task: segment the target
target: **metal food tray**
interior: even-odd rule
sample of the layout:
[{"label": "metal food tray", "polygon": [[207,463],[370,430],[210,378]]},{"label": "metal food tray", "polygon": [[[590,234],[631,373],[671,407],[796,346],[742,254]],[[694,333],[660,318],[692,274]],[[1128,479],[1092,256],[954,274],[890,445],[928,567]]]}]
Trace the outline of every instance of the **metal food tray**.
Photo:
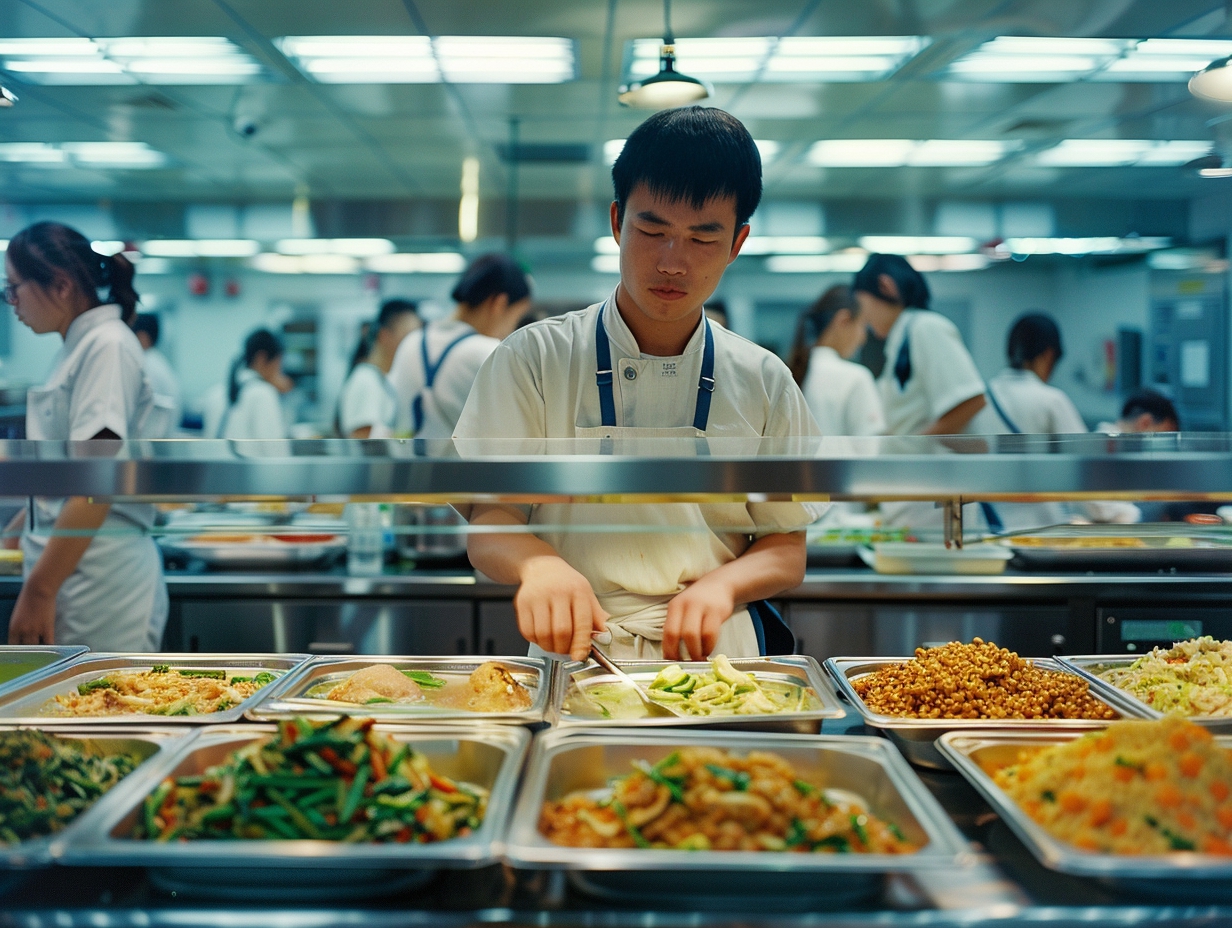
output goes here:
[{"label": "metal food tray", "polygon": [[[946,732],[985,729],[1062,732],[1074,730],[1083,731],[1106,726],[1106,722],[1098,720],[1070,719],[925,719],[884,715],[871,711],[854,689],[852,680],[890,665],[904,663],[913,659],[909,657],[852,657],[827,659],[825,665],[835,681],[842,696],[857,709],[866,727],[875,729],[887,736],[899,747],[910,762],[919,766],[943,770],[952,770],[952,765],[937,749],[934,742]],[[1100,691],[1092,694],[1104,701],[1122,717],[1145,718],[1141,704],[1124,693]],[[1071,673],[1075,672],[1055,660],[1046,658],[1033,658],[1028,661],[1041,669]]]},{"label": "metal food tray", "polygon": [[[589,892],[631,898],[661,897],[695,905],[706,899],[745,897],[806,896],[822,901],[853,898],[875,892],[884,874],[963,866],[968,846],[944,811],[893,747],[881,739],[865,737],[670,730],[647,731],[579,729],[538,734],[508,836],[505,858],[516,867],[586,870],[580,884]],[[612,778],[630,772],[635,759],[655,763],[679,748],[703,746],[743,752],[753,750],[774,752],[791,762],[802,778],[860,795],[872,812],[896,823],[908,839],[923,845],[915,854],[903,855],[582,848],[554,845],[538,831],[538,824],[544,800],[557,800],[574,791],[604,789]]]},{"label": "metal food tray", "polygon": [[[347,544],[346,536],[339,536],[329,541],[305,542],[285,542],[274,539],[245,542],[212,542],[194,537],[163,536],[159,540],[162,549],[166,554],[192,558],[214,567],[289,567],[313,565],[345,551]],[[289,527],[277,534],[322,534]],[[258,533],[233,530],[227,534],[253,534],[259,537]]]},{"label": "metal food tray", "polygon": [[[1191,852],[1152,856],[1111,854],[1083,851],[1053,836],[1028,816],[993,780],[980,766],[978,756],[986,752],[998,754],[1008,762],[1016,758],[1018,750],[1024,747],[1052,746],[1080,737],[1080,732],[952,732],[941,737],[940,749],[1044,867],[1059,872],[1078,876],[1099,878],[1137,894],[1160,895],[1196,903],[1201,881],[1211,881],[1210,894],[1222,898],[1232,897],[1232,858]],[[1218,737],[1215,742],[1226,749],[1232,749],[1232,738]]]},{"label": "metal food tray", "polygon": [[[0,722],[18,723],[43,727],[67,725],[83,726],[148,724],[165,725],[199,725],[236,722],[270,690],[275,691],[293,682],[297,670],[310,657],[305,654],[169,653],[99,653],[86,656],[66,665],[62,665],[19,686],[0,692]],[[151,669],[156,664],[167,664],[173,669],[220,669],[248,675],[261,671],[278,671],[283,675],[239,704],[224,711],[206,715],[172,716],[138,713],[126,713],[104,716],[75,716],[44,713],[42,708],[57,695],[74,692],[79,684],[97,679],[110,671],[139,671]]]},{"label": "metal food tray", "polygon": [[[247,715],[251,719],[265,721],[301,716],[342,715],[370,717],[389,723],[456,723],[463,721],[531,725],[543,723],[552,691],[553,662],[541,658],[521,657],[418,657],[381,655],[358,657],[321,656],[310,659],[292,681],[255,703]],[[523,685],[533,690],[531,707],[523,711],[486,713],[452,708],[437,708],[425,703],[361,705],[331,701],[305,695],[309,690],[324,683],[337,683],[354,672],[376,664],[390,664],[400,670],[417,670],[439,675],[468,675],[482,664],[495,661],[506,669]]]},{"label": "metal food tray", "polygon": [[[90,866],[148,866],[166,868],[178,878],[210,884],[218,880],[218,868],[255,868],[386,869],[470,868],[488,865],[498,860],[519,774],[531,734],[516,726],[480,725],[445,727],[377,725],[372,729],[400,742],[412,742],[438,773],[485,788],[490,792],[487,813],[481,826],[468,836],[427,844],[389,842],[360,844],[319,840],[204,840],[163,843],[130,837],[146,797],[167,777],[197,775],[222,762],[232,752],[278,732],[273,724],[245,724],[207,728],[183,748],[145,769],[133,789],[126,791],[124,802],[109,803],[105,814],[94,818],[88,831],[81,829],[66,846],[62,858],[65,863]],[[344,886],[348,880],[344,872],[335,881]]]},{"label": "metal food tray", "polygon": [[[998,541],[1014,553],[1012,567],[1025,570],[1048,570],[1067,571],[1090,570],[1155,572],[1161,570],[1178,570],[1227,572],[1232,566],[1232,530],[1170,523],[1164,524],[1130,525],[1068,526],[1015,533]],[[1137,538],[1145,544],[1141,547],[1114,547],[1018,546],[1013,544],[1013,538],[1031,537],[1061,541],[1068,539]],[[1168,541],[1181,537],[1193,543],[1187,547],[1169,546]]]},{"label": "metal food tray", "polygon": [[[750,731],[783,731],[811,734],[819,733],[824,719],[843,718],[846,712],[817,661],[809,656],[778,656],[730,660],[737,670],[755,673],[760,680],[791,683],[814,689],[821,706],[812,711],[761,715],[681,716],[670,715],[620,719],[583,716],[567,711],[566,701],[574,687],[619,682],[618,678],[593,662],[568,662],[558,671],[553,704],[553,722],[563,728],[656,727],[701,727]],[[676,663],[689,672],[704,672],[712,669],[709,661],[675,662],[662,660],[620,662],[619,666],[646,687],[664,667]]]},{"label": "metal food tray", "polygon": [[[134,771],[124,778],[59,832],[27,840],[14,845],[0,841],[0,867],[10,869],[46,866],[60,857],[66,844],[94,822],[114,803],[123,803],[138,786],[142,773],[154,760],[169,752],[180,742],[191,741],[193,733],[185,729],[113,726],[108,728],[65,726],[46,731],[60,739],[90,741],[109,755],[131,753],[141,757],[141,762]],[[0,725],[0,734],[29,729],[29,726]]]},{"label": "metal food tray", "polygon": [[0,645],[0,669],[13,663],[24,663],[41,655],[47,655],[48,659],[45,663],[10,679],[0,682],[0,695],[22,686],[49,673],[63,664],[89,651],[86,646],[24,645]]},{"label": "metal food tray", "polygon": [[[1160,719],[1166,715],[1143,701],[1134,694],[1100,678],[1098,674],[1100,669],[1127,666],[1143,655],[1125,656],[1104,654],[1096,655],[1069,656],[1058,658],[1061,663],[1086,679],[1090,685],[1092,692],[1102,698],[1107,694],[1114,698],[1132,701],[1140,710],[1142,718]],[[1213,716],[1194,715],[1183,717],[1220,734],[1232,734],[1232,716]]]}]

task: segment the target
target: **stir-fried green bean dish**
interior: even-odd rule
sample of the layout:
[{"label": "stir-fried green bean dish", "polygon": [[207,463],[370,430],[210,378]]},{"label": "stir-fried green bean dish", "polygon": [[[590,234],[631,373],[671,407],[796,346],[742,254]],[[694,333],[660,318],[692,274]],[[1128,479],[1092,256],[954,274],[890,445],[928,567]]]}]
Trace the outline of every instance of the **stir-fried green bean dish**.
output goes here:
[{"label": "stir-fried green bean dish", "polygon": [[277,735],[259,739],[230,754],[226,761],[198,775],[166,778],[145,801],[135,836],[160,841],[189,840],[284,840],[309,839],[354,842],[426,843],[467,836],[482,824],[488,800],[487,790],[439,775],[416,748],[373,731],[373,720],[346,717],[324,722],[295,719],[280,722]]},{"label": "stir-fried green bean dish", "polygon": [[109,755],[93,751],[84,742],[58,738],[41,732],[24,730],[0,733],[0,841],[12,844],[52,834],[66,827],[76,816],[85,811],[138,765],[139,758],[122,753]]}]

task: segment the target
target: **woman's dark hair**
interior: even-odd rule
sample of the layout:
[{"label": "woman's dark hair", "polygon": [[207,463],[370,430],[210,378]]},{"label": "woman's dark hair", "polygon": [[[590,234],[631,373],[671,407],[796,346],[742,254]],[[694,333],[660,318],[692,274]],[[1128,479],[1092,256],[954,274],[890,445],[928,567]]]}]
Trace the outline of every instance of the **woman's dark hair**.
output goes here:
[{"label": "woman's dark hair", "polygon": [[101,305],[97,292],[104,287],[110,288],[105,302],[119,304],[123,321],[131,325],[139,297],[133,287],[134,267],[122,254],[107,256],[94,251],[89,240],[76,230],[60,223],[44,221],[29,226],[16,234],[9,242],[7,252],[8,258],[23,280],[30,280],[45,288],[50,287],[59,275],[63,275],[92,301],[91,306]]},{"label": "woman's dark hair", "polygon": [[[852,286],[853,290],[867,293],[889,302],[899,302],[905,307],[928,310],[931,298],[930,290],[923,276],[911,266],[903,256],[890,254],[871,254],[862,269],[855,274]],[[880,275],[887,275],[893,280],[898,291],[898,300],[881,289]]]},{"label": "woman's dark hair", "polygon": [[1059,360],[1063,354],[1060,331],[1054,319],[1045,313],[1034,312],[1021,315],[1012,325],[1007,339],[1007,355],[1009,363],[1014,369],[1023,369],[1030,363],[1050,349],[1055,352],[1055,360]]},{"label": "woman's dark hair", "polygon": [[498,253],[490,253],[475,259],[461,276],[451,293],[451,298],[457,303],[473,307],[478,306],[488,299],[504,293],[510,305],[519,302],[530,296],[531,290],[529,278],[521,267],[509,256]]},{"label": "woman's dark hair", "polygon": [[812,349],[834,320],[838,312],[843,309],[854,310],[854,301],[851,289],[843,285],[835,285],[826,290],[812,305],[801,314],[798,320],[788,365],[798,385],[802,385],[807,374]]},{"label": "woman's dark hair", "polygon": [[1121,419],[1126,420],[1137,418],[1144,413],[1148,414],[1156,423],[1163,423],[1171,420],[1180,431],[1180,419],[1175,406],[1171,400],[1159,392],[1149,389],[1142,389],[1129,397],[1125,402],[1121,411]]},{"label": "woman's dark hair", "polygon": [[759,153],[752,137],[744,125],[733,116],[717,108],[692,106],[660,111],[646,119],[628,138],[612,169],[618,221],[622,223],[628,197],[638,184],[645,184],[651,194],[672,202],[686,202],[699,211],[711,199],[730,196],[735,198],[736,230],[746,224],[760,202],[762,191],[762,167]]},{"label": "woman's dark hair", "polygon": [[155,347],[158,343],[161,329],[159,316],[155,313],[138,313],[131,323],[131,327],[135,333],[145,333],[149,339],[151,347]]},{"label": "woman's dark hair", "polygon": [[348,375],[357,366],[368,358],[379,330],[391,328],[396,320],[407,313],[419,317],[417,304],[409,300],[396,298],[385,301],[380,308],[375,322],[362,322],[357,343],[348,367]]},{"label": "woman's dark hair", "polygon": [[269,359],[280,358],[284,352],[283,344],[279,338],[267,329],[258,329],[250,334],[245,341],[243,355],[234,361],[230,372],[228,393],[230,405],[237,401],[240,391],[239,374],[242,369],[251,365],[262,353]]}]

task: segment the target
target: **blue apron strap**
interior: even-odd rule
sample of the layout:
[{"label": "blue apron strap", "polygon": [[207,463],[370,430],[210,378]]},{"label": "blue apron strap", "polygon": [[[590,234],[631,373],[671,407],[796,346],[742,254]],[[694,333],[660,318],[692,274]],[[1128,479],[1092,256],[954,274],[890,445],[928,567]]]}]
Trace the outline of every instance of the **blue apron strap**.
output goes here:
[{"label": "blue apron strap", "polygon": [[715,386],[714,374],[715,358],[714,340],[709,322],[703,314],[704,338],[704,347],[701,372],[699,380],[693,427],[704,434],[707,428],[711,402]]},{"label": "blue apron strap", "polygon": [[413,399],[411,406],[413,431],[416,435],[422,428],[425,419],[422,402],[424,393],[431,391],[438,373],[446,358],[457,345],[478,333],[472,329],[458,336],[446,346],[433,364],[430,360],[427,342],[427,326],[422,329],[423,335],[421,341],[421,356],[424,369],[425,385]]},{"label": "blue apron strap", "polygon": [[893,373],[901,390],[905,388],[912,375],[912,367],[910,355],[909,330],[903,334],[904,336],[893,367]]},{"label": "blue apron strap", "polygon": [[1022,431],[1010,417],[1006,413],[998,401],[989,384],[985,383],[985,393],[989,400],[994,410],[1006,425],[1012,434],[1022,434]]},{"label": "blue apron strap", "polygon": [[596,382],[598,386],[602,427],[616,427],[616,422],[613,385],[613,373],[609,340],[603,324],[603,315],[607,304],[604,304],[597,315],[596,330]]},{"label": "blue apron strap", "polygon": [[749,603],[747,607],[753,624],[758,644],[759,654],[763,656],[770,654],[792,654],[796,652],[797,646],[796,637],[776,609],[766,600]]},{"label": "blue apron strap", "polygon": [[995,534],[999,534],[1004,532],[1005,528],[1004,524],[995,508],[992,504],[985,502],[979,504],[987,523],[991,531]]}]

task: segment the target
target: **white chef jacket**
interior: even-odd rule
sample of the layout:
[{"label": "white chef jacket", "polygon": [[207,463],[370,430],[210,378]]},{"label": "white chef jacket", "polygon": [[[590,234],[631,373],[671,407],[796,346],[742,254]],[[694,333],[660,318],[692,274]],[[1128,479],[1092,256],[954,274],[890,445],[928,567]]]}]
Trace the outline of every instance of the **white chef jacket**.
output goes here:
[{"label": "white chef jacket", "polygon": [[854,436],[876,435],[884,432],[885,420],[877,387],[871,372],[865,366],[846,360],[830,346],[816,346],[811,349],[807,373],[802,388],[807,404],[823,435]]},{"label": "white chef jacket", "polygon": [[146,376],[157,399],[167,410],[169,417],[169,427],[165,435],[172,435],[179,429],[183,413],[182,389],[168,359],[155,347],[144,352],[143,360]]},{"label": "white chef jacket", "polygon": [[235,401],[224,413],[219,437],[226,439],[283,439],[287,437],[280,395],[277,389],[252,369],[245,367],[238,372],[239,392]]},{"label": "white chef jacket", "polygon": [[[145,373],[143,351],[135,335],[121,319],[120,307],[109,303],[86,311],[71,322],[46,384],[28,391],[26,429],[30,440],[88,440],[107,428],[121,438],[143,438],[166,429]],[[155,517],[152,505],[113,504],[105,521],[57,595],[55,631],[57,644],[83,644],[100,651],[157,650],[169,608],[160,552],[147,532]],[[43,553],[64,499],[33,499],[21,539],[26,576]]]},{"label": "white chef jacket", "polygon": [[357,429],[371,427],[371,438],[384,438],[392,436],[397,416],[397,396],[393,386],[383,372],[374,365],[361,361],[351,372],[343,386],[339,400],[339,424],[342,437],[348,437]]},{"label": "white chef jacket", "polygon": [[[616,439],[674,438],[697,433],[693,428],[704,345],[704,320],[679,356],[659,357],[643,354],[612,300],[525,326],[500,344],[480,370],[454,433],[462,454],[484,447],[471,439],[594,438],[610,433]],[[588,579],[609,620],[614,639],[608,653],[619,659],[662,657],[662,630],[668,602],[694,581],[744,553],[756,536],[802,530],[813,517],[797,503],[672,504],[616,504],[542,504],[531,507],[529,523],[545,527],[536,533]],[[711,326],[715,349],[714,388],[705,436],[722,438],[803,437],[820,434],[788,369],[776,356],[722,327]],[[603,427],[597,380],[596,324],[601,315],[610,342],[617,427]],[[756,657],[759,648],[747,609],[742,604],[722,627],[714,653]],[[595,525],[647,526],[651,531],[594,532]]]},{"label": "white chef jacket", "polygon": [[[984,382],[956,327],[942,315],[931,311],[907,309],[902,312],[888,334],[885,347],[885,366],[878,380],[886,421],[886,433],[893,435],[914,434],[962,403],[984,393]],[[903,386],[898,381],[895,370],[904,339],[908,340],[911,375]],[[974,420],[964,431],[978,433],[978,424]]]},{"label": "white chef jacket", "polygon": [[[399,345],[389,375],[397,400],[397,433],[410,434],[413,429],[411,406],[416,396],[420,395],[425,421],[415,437],[427,439],[447,439],[452,435],[480,368],[500,343],[497,339],[477,333],[469,324],[455,318],[432,321],[407,335]],[[429,361],[436,364],[448,345],[467,333],[473,333],[453,347],[440,365],[432,389],[426,389],[426,376],[423,363],[423,342],[427,339]]]}]

